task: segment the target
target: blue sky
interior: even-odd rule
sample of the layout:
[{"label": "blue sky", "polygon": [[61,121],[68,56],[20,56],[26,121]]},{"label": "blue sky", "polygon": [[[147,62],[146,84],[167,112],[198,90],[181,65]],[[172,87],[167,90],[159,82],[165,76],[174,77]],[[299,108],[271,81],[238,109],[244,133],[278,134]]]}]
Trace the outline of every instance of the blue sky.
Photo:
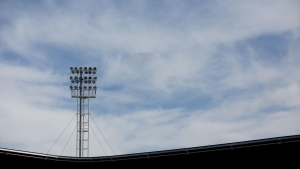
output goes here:
[{"label": "blue sky", "polygon": [[[117,154],[122,154],[215,144],[288,135],[299,134],[300,104],[300,76],[299,72],[300,62],[300,3],[296,0],[239,1],[235,0],[222,1],[181,1],[177,0],[161,1],[58,1],[52,0],[38,1],[29,0],[25,1],[0,1],[0,8],[0,103],[0,147],[46,153],[76,112],[76,100],[70,98],[69,66],[94,66],[98,68],[98,89],[97,98],[92,100],[91,112],[97,123]],[[50,152],[52,154],[60,154],[75,124],[70,127]],[[95,138],[91,134],[91,157],[104,155]],[[75,137],[66,148],[63,155],[75,155]],[[108,155],[113,154],[98,133],[101,142]]]}]

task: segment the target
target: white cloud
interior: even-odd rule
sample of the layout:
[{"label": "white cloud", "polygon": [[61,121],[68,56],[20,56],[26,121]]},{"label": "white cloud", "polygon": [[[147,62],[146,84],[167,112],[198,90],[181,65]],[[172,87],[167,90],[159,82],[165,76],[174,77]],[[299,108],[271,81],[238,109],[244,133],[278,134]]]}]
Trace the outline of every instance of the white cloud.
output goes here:
[{"label": "white cloud", "polygon": [[[75,101],[68,98],[69,94],[65,83],[68,79],[67,74],[57,65],[68,60],[75,60],[75,62],[65,63],[66,69],[72,63],[96,65],[99,69],[98,98],[92,103],[97,103],[93,113],[97,122],[117,153],[126,153],[211,144],[293,134],[298,134],[299,128],[297,121],[299,114],[299,89],[300,77],[297,73],[299,65],[299,35],[300,29],[298,1],[255,1],[244,2],[234,1],[210,2],[206,4],[198,4],[193,7],[185,1],[164,1],[161,5],[169,8],[162,9],[156,5],[153,12],[149,1],[126,4],[126,8],[121,8],[109,1],[63,2],[46,1],[38,5],[14,4],[4,3],[0,14],[8,21],[0,27],[0,86],[1,90],[0,123],[0,145],[32,151],[46,152],[74,113]],[[280,36],[285,33],[289,33],[287,44],[288,52],[284,55],[283,64],[267,66],[255,58],[264,56],[248,44],[248,40],[265,35]],[[180,101],[182,93],[189,93],[191,99],[207,95],[212,98],[214,105],[211,109],[191,110],[185,107],[161,108],[163,103],[176,98]],[[74,56],[65,55],[65,59],[55,57],[48,50],[70,51]],[[65,136],[53,149],[52,153],[59,154],[68,138]],[[15,61],[7,52],[11,52],[28,61],[27,65]],[[243,42],[246,46],[245,56],[239,52],[236,45]],[[74,139],[67,148],[65,154],[74,155]],[[105,87],[120,86],[119,90],[107,91]],[[100,149],[93,149],[91,155],[100,155]],[[98,112],[98,108],[107,109],[110,115],[105,112]],[[93,139],[91,146],[96,148],[98,143]],[[73,128],[69,128],[66,135],[70,135]],[[279,108],[268,112],[264,112],[271,108]],[[109,148],[105,145],[107,152]]]}]

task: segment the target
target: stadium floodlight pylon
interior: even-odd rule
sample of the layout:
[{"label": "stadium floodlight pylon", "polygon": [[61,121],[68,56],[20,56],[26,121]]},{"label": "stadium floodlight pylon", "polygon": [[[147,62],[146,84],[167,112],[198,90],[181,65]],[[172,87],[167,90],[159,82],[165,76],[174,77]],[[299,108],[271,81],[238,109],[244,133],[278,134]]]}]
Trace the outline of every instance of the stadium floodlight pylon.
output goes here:
[{"label": "stadium floodlight pylon", "polygon": [[71,85],[70,87],[71,93],[71,97],[77,99],[77,125],[76,148],[76,157],[80,157],[89,156],[89,126],[90,106],[90,98],[96,98],[96,93],[97,89],[96,85],[97,77],[95,77],[96,71],[97,73],[97,69],[95,66],[94,68],[90,67],[70,67],[70,69],[71,73],[76,76],[70,76]]}]

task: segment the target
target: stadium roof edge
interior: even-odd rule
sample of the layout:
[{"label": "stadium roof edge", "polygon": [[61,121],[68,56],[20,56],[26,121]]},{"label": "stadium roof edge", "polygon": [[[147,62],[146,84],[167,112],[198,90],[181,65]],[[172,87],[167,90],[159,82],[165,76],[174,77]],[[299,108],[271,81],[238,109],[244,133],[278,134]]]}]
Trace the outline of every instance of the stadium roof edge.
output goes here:
[{"label": "stadium roof edge", "polygon": [[165,156],[171,156],[184,154],[203,153],[201,152],[219,151],[233,149],[238,149],[257,146],[262,146],[274,144],[282,144],[292,142],[300,142],[300,135],[294,135],[288,136],[269,138],[256,140],[237,142],[222,144],[203,146],[177,149],[169,150],[158,151],[138,153],[133,154],[129,154],[110,156],[86,157],[59,156],[47,154],[31,152],[2,148],[0,148],[0,154],[28,157],[31,158],[37,158],[47,160],[63,161],[70,162],[99,162],[127,160],[146,158],[151,158]]}]

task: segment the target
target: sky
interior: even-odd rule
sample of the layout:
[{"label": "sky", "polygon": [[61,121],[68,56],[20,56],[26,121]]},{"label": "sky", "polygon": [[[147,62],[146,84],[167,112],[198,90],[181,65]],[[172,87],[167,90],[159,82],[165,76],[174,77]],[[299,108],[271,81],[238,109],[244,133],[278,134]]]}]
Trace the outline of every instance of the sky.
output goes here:
[{"label": "sky", "polygon": [[[300,47],[300,0],[253,0],[249,1],[231,0],[224,1],[212,0],[153,0],[149,1],[95,0],[67,0],[63,1],[55,0],[0,0],[0,147],[42,153],[47,153],[50,148],[76,113],[76,99],[71,98],[69,78],[72,74],[68,68],[78,66],[97,67],[97,98],[91,100],[91,114],[97,125],[90,123],[96,135],[90,132],[90,156],[114,155],[96,127],[99,127],[116,154],[125,154],[209,145],[300,134]],[[75,134],[71,135],[76,123],[74,119],[48,154],[75,156],[76,143]],[[100,147],[97,138],[103,147],[104,151]]]}]

